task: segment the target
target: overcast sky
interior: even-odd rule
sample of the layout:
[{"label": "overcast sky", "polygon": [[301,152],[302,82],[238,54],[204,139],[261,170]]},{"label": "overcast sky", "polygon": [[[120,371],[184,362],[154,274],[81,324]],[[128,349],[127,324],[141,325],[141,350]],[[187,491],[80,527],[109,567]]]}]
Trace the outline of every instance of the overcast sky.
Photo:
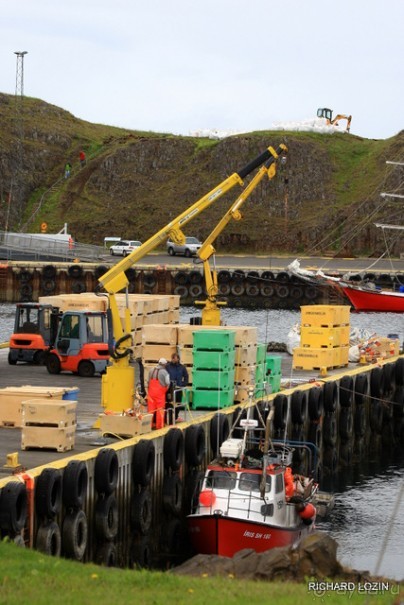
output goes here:
[{"label": "overcast sky", "polygon": [[24,61],[24,94],[62,107],[83,120],[134,129],[185,134],[201,129],[266,130],[277,122],[305,120],[315,116],[318,107],[330,107],[335,113],[352,114],[351,133],[368,138],[386,138],[397,134],[403,127],[404,51],[404,0],[338,0],[332,3],[313,0],[155,0],[13,0],[2,0],[0,26],[0,91],[14,94],[16,81],[16,51],[28,51]]}]

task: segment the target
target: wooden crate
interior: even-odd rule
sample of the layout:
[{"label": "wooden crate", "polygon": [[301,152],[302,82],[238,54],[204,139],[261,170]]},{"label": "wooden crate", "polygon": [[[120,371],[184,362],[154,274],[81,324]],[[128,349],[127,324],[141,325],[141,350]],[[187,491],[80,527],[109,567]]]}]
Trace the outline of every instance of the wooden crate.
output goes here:
[{"label": "wooden crate", "polygon": [[76,423],[76,417],[77,401],[48,399],[30,399],[22,402],[21,406],[22,426],[41,425],[47,425],[61,428],[69,426],[74,426]]},{"label": "wooden crate", "polygon": [[142,343],[146,346],[153,344],[158,344],[177,345],[177,330],[176,326],[171,325],[167,324],[150,324],[144,326],[142,332]]},{"label": "wooden crate", "polygon": [[255,382],[256,365],[252,365],[248,366],[235,366],[235,383],[242,385],[248,385]]},{"label": "wooden crate", "polygon": [[250,345],[252,346],[237,346],[235,349],[235,366],[250,366],[256,364],[256,346]]},{"label": "wooden crate", "polygon": [[100,424],[100,430],[102,435],[110,434],[128,437],[132,437],[136,435],[150,432],[152,429],[152,422],[153,414],[144,414],[140,417],[112,414],[104,415],[106,414],[99,414]]},{"label": "wooden crate", "polygon": [[170,309],[168,312],[168,323],[171,324],[178,324],[179,322],[180,317],[180,313],[179,309]]},{"label": "wooden crate", "polygon": [[56,400],[61,399],[66,392],[65,388],[33,386],[26,385],[19,387],[6,387],[0,390],[0,426],[18,428],[22,426],[22,402],[26,400],[32,399],[55,398]]},{"label": "wooden crate", "polygon": [[170,361],[172,354],[177,352],[177,347],[174,345],[149,345],[145,344],[143,347],[143,359],[145,364],[157,363],[160,358],[164,358],[168,361]]},{"label": "wooden crate", "polygon": [[58,427],[32,426],[25,426],[22,428],[21,439],[21,450],[32,449],[54,449],[60,452],[68,451],[74,448],[75,442],[75,433],[76,427],[72,426],[60,428]]},{"label": "wooden crate", "polygon": [[179,347],[179,352],[181,363],[185,364],[186,365],[192,365],[193,367],[193,349],[189,347]]},{"label": "wooden crate", "polygon": [[341,325],[349,325],[350,321],[350,306],[346,305],[307,305],[305,306],[301,306],[301,322],[302,326],[307,325],[321,327],[321,326],[326,327]]},{"label": "wooden crate", "polygon": [[38,302],[41,304],[50,304],[59,308],[62,312],[70,310],[106,311],[108,304],[107,298],[98,296],[93,293],[83,293],[81,294],[68,294],[48,296],[43,296],[39,297]]}]

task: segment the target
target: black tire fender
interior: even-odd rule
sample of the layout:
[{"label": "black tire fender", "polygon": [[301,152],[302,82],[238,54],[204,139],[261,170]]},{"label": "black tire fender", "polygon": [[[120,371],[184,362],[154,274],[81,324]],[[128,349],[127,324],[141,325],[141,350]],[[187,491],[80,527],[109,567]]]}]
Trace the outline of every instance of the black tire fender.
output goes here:
[{"label": "black tire fender", "polygon": [[395,381],[395,367],[393,363],[387,363],[382,367],[383,375],[384,391],[384,395],[391,394],[394,392],[396,382]]},{"label": "black tire fender", "polygon": [[180,285],[188,285],[190,280],[189,278],[189,274],[184,271],[180,271],[174,275],[174,280],[175,284]]},{"label": "black tire fender", "polygon": [[286,285],[277,285],[275,288],[276,294],[279,298],[283,299],[288,297],[289,295],[289,287]]},{"label": "black tire fender", "polygon": [[249,283],[251,284],[247,284],[246,288],[246,292],[247,296],[251,296],[254,297],[259,295],[260,291],[259,287],[257,284],[253,284]]},{"label": "black tire fender", "polygon": [[354,414],[354,432],[356,437],[363,437],[366,432],[366,406],[360,405],[355,408]]},{"label": "black tire fender", "polygon": [[324,444],[330,447],[334,447],[336,443],[337,439],[337,422],[336,417],[334,413],[330,414],[325,414],[323,421],[323,438]]},{"label": "black tire fender", "polygon": [[322,445],[322,428],[319,422],[311,421],[309,425],[308,432],[308,442],[313,443],[317,448],[317,450],[320,450]]},{"label": "black tire fender", "polygon": [[40,525],[37,532],[35,548],[39,551],[51,556],[59,557],[61,553],[61,534],[59,526],[54,520]]},{"label": "black tire fender", "polygon": [[245,286],[241,283],[238,282],[231,284],[230,288],[231,294],[238,297],[239,296],[243,295],[245,292]]},{"label": "black tire fender", "polygon": [[191,284],[197,285],[201,285],[203,282],[203,274],[199,271],[193,270],[195,271],[191,271],[189,275],[189,280]]},{"label": "black tire fender", "polygon": [[307,394],[303,391],[297,390],[292,393],[291,400],[291,416],[293,424],[303,424],[306,418],[307,400]]},{"label": "black tire fender", "polygon": [[404,386],[404,357],[401,357],[396,360],[395,365],[395,379],[396,385],[400,386]]},{"label": "black tire fender", "polygon": [[95,562],[99,565],[107,567],[117,567],[117,553],[115,544],[112,542],[106,542],[99,546],[96,553]]},{"label": "black tire fender", "polygon": [[131,513],[131,523],[133,529],[143,535],[147,534],[150,529],[152,520],[152,499],[150,490],[147,488],[143,488],[133,494]]},{"label": "black tire fender", "polygon": [[183,486],[180,478],[178,474],[176,473],[170,475],[165,475],[163,481],[162,495],[163,503],[163,507],[165,511],[174,515],[179,515],[181,511],[182,507]]},{"label": "black tire fender", "polygon": [[333,475],[337,472],[338,468],[338,455],[336,447],[326,447],[323,453],[323,466],[328,472],[328,474]]},{"label": "black tire fender", "polygon": [[380,434],[382,429],[383,419],[383,405],[381,401],[377,399],[372,399],[370,403],[369,414],[369,422],[371,430],[376,434]]},{"label": "black tire fender", "polygon": [[87,467],[84,461],[73,460],[68,463],[63,474],[63,500],[64,504],[67,509],[75,509],[82,508],[84,504],[87,490],[88,480],[88,474]]},{"label": "black tire fender", "polygon": [[393,418],[404,418],[404,386],[398,386],[395,390],[392,400],[393,406]]},{"label": "black tire fender", "polygon": [[167,554],[176,555],[180,554],[183,550],[184,535],[184,531],[183,526],[181,522],[178,518],[172,518],[163,528],[162,544]]},{"label": "black tire fender", "polygon": [[361,405],[364,403],[364,399],[367,394],[368,388],[368,377],[366,373],[362,373],[357,375],[355,380],[354,395],[355,405]]},{"label": "black tire fender", "polygon": [[77,280],[73,282],[71,288],[72,292],[76,294],[84,293],[86,290],[86,286],[84,282],[85,281],[81,281]]},{"label": "black tire fender", "polygon": [[64,556],[79,561],[83,559],[87,547],[88,535],[88,526],[86,514],[83,510],[76,510],[65,515],[62,527],[62,543]]},{"label": "black tire fender", "polygon": [[116,451],[110,448],[104,448],[98,452],[95,462],[94,471],[94,478],[95,488],[98,493],[111,494],[116,488],[118,480],[119,470],[119,466],[118,457]]},{"label": "black tire fender", "polygon": [[344,376],[340,379],[339,388],[339,398],[340,406],[350,408],[352,407],[353,399],[353,380],[352,376]]},{"label": "black tire fender", "polygon": [[143,282],[145,286],[149,288],[153,288],[156,284],[156,279],[153,273],[144,273],[143,278]]},{"label": "black tire fender", "polygon": [[46,518],[52,518],[60,512],[62,500],[62,476],[60,471],[52,468],[45,468],[37,479],[35,487],[35,506],[37,514]]},{"label": "black tire fender", "polygon": [[[94,271],[94,275],[95,279],[98,279],[108,271],[108,267],[104,265],[100,265],[96,267]],[[127,275],[128,279],[131,279],[128,277]]]},{"label": "black tire fender", "polygon": [[218,413],[211,419],[210,426],[210,445],[213,453],[215,457],[219,454],[220,447],[222,444],[228,437],[230,431],[229,426],[227,415]]},{"label": "black tire fender", "polygon": [[322,416],[324,408],[324,393],[322,387],[314,387],[310,389],[308,396],[308,411],[310,420],[318,420]]},{"label": "black tire fender", "polygon": [[68,271],[68,275],[73,278],[78,278],[82,277],[83,273],[83,267],[77,264],[75,265],[73,265],[69,266]]},{"label": "black tire fender", "polygon": [[189,293],[192,298],[196,298],[202,295],[203,291],[202,286],[198,284],[194,284],[189,287]]},{"label": "black tire fender", "polygon": [[42,268],[42,275],[44,279],[53,279],[56,277],[57,273],[56,267],[53,265],[47,265]]},{"label": "black tire fender", "polygon": [[324,387],[324,408],[325,412],[331,413],[335,412],[337,407],[338,388],[336,382],[331,381],[329,382],[325,382]]},{"label": "black tire fender", "polygon": [[185,514],[193,513],[198,503],[199,496],[204,478],[204,472],[201,470],[196,470],[194,469],[189,472],[186,477],[184,482],[185,488],[185,498],[184,502]]},{"label": "black tire fender", "polygon": [[145,568],[149,568],[151,565],[151,549],[149,540],[147,536],[137,536],[133,541],[131,545],[130,552],[130,564],[131,568],[140,569]]},{"label": "black tire fender", "polygon": [[205,431],[202,425],[198,424],[199,425],[192,425],[187,428],[185,432],[185,456],[188,463],[191,467],[197,467],[201,465],[204,459],[206,451],[205,438]]},{"label": "black tire fender", "polygon": [[231,273],[227,270],[222,270],[218,272],[218,277],[217,275],[218,280],[218,284],[229,284],[229,283],[231,280]]},{"label": "black tire fender", "polygon": [[262,284],[260,287],[260,292],[263,297],[273,297],[275,292],[274,286],[266,284]]},{"label": "black tire fender", "polygon": [[42,287],[43,291],[50,294],[51,293],[56,289],[56,282],[55,280],[51,278],[47,278],[42,281]]},{"label": "black tire fender", "polygon": [[169,430],[164,439],[163,450],[164,466],[165,470],[178,471],[182,463],[184,447],[184,437],[181,430],[173,428]]},{"label": "black tire fender", "polygon": [[11,481],[2,488],[0,496],[0,529],[15,534],[21,531],[25,525],[27,517],[27,491],[24,483],[17,481]]},{"label": "black tire fender", "polygon": [[180,296],[180,298],[186,298],[189,294],[188,288],[185,286],[179,285],[181,286],[176,286],[174,289],[174,294]]},{"label": "black tire fender", "polygon": [[340,409],[339,422],[339,433],[341,440],[347,440],[352,438],[353,434],[353,418],[352,409],[348,407],[344,407]]},{"label": "black tire fender", "polygon": [[384,391],[384,378],[383,369],[380,367],[376,367],[371,370],[370,377],[370,392],[371,396],[377,399],[382,398]]},{"label": "black tire fender", "polygon": [[116,536],[118,532],[118,506],[116,498],[114,494],[110,493],[109,495],[99,497],[96,503],[94,511],[95,531],[97,537],[107,540],[113,540]]},{"label": "black tire fender", "polygon": [[274,402],[274,415],[273,424],[275,429],[283,429],[286,427],[286,423],[288,407],[288,398],[284,395],[276,395]]},{"label": "black tire fender", "polygon": [[151,482],[154,474],[155,460],[155,449],[153,441],[143,439],[135,446],[132,461],[132,475],[134,483],[142,486],[143,487],[147,487]]}]

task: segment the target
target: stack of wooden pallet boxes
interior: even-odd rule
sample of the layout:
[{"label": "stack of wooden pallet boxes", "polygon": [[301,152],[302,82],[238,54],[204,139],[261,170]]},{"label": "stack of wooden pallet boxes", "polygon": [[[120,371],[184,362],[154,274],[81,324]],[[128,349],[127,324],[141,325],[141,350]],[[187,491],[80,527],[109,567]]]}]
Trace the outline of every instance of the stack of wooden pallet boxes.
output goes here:
[{"label": "stack of wooden pallet boxes", "polygon": [[305,370],[321,370],[347,366],[348,362],[350,327],[350,307],[346,305],[310,305],[301,307],[301,322],[300,345],[293,350],[293,368]]}]

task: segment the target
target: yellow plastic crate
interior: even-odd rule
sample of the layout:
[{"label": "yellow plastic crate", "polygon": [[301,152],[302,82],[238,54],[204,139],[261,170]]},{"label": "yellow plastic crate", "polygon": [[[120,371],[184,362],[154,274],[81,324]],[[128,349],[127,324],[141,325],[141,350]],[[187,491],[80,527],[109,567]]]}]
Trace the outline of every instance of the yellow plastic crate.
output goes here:
[{"label": "yellow plastic crate", "polygon": [[333,348],[322,348],[296,347],[293,351],[293,368],[307,370],[320,369],[324,367],[330,368],[335,366],[335,354]]},{"label": "yellow plastic crate", "polygon": [[346,305],[309,305],[301,307],[301,322],[302,326],[309,326],[326,327],[342,325],[349,325],[350,319],[350,306]]},{"label": "yellow plastic crate", "polygon": [[350,331],[349,326],[334,326],[330,327],[312,326],[301,326],[301,332],[300,343],[302,347],[312,347],[316,348],[344,346],[349,344],[349,335]]},{"label": "yellow plastic crate", "polygon": [[336,367],[347,366],[348,364],[349,346],[340,346],[342,347],[338,347],[334,350],[335,354],[335,361],[334,366]]}]

